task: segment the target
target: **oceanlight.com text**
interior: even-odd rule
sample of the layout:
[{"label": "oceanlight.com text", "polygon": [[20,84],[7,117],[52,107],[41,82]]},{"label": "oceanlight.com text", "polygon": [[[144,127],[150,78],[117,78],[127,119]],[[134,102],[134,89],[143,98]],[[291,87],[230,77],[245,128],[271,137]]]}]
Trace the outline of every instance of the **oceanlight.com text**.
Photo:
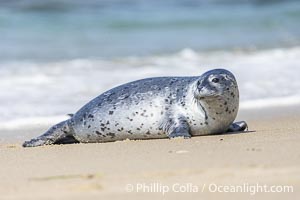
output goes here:
[{"label": "oceanlight.com text", "polygon": [[165,184],[158,182],[153,183],[143,183],[127,184],[125,189],[127,192],[146,193],[160,193],[164,195],[171,192],[178,193],[197,193],[201,192],[220,193],[247,193],[251,195],[254,195],[258,193],[292,193],[294,190],[293,186],[289,185],[270,185],[257,183],[255,184],[244,183],[239,185],[229,185],[212,183],[199,185],[191,183],[181,183]]}]

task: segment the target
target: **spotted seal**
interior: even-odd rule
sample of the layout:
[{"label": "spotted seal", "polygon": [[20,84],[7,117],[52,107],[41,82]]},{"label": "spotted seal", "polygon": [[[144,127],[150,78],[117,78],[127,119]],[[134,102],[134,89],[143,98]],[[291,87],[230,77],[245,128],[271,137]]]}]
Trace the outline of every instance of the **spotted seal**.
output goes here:
[{"label": "spotted seal", "polygon": [[105,92],[89,102],[67,120],[59,123],[50,128],[46,133],[23,144],[24,147],[30,147],[53,144],[67,139],[72,142],[92,143],[99,142],[105,142],[129,139],[145,139],[183,137],[187,138],[194,136],[223,133],[229,131],[243,131],[248,125],[244,122],[233,123],[237,115],[239,106],[239,92],[236,80],[232,73],[224,69],[216,69],[207,72],[200,76],[188,77],[164,77],[150,78],[139,80],[122,85]]}]

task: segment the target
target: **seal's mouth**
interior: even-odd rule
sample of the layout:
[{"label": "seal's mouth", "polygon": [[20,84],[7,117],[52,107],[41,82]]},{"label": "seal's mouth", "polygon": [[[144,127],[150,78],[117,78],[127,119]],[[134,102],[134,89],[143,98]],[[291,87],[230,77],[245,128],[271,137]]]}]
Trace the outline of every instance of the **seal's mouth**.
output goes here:
[{"label": "seal's mouth", "polygon": [[217,98],[219,96],[220,96],[217,91],[213,90],[210,90],[205,87],[200,87],[202,88],[198,89],[195,95],[197,99],[202,100],[211,100]]},{"label": "seal's mouth", "polygon": [[220,96],[221,95],[213,94],[207,94],[203,95],[199,95],[197,99],[202,100],[212,100]]}]

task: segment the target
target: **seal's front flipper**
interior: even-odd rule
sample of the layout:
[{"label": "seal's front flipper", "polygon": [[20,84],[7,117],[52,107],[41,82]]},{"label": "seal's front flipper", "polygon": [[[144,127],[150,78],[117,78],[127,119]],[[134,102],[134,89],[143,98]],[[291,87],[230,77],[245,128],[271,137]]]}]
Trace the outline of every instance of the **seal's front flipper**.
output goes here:
[{"label": "seal's front flipper", "polygon": [[247,123],[244,121],[239,121],[241,122],[236,122],[230,125],[230,126],[227,132],[240,132],[246,130],[248,127]]},{"label": "seal's front flipper", "polygon": [[36,138],[29,140],[31,141],[26,141],[23,143],[23,147],[34,147],[44,145],[49,145],[53,144],[58,141],[64,138],[70,134],[70,129],[68,124],[69,120],[65,120],[67,121],[64,121],[55,125],[49,129],[46,133]]},{"label": "seal's front flipper", "polygon": [[178,118],[180,119],[178,119],[170,125],[167,131],[167,134],[169,138],[182,137],[186,138],[190,138],[191,136],[189,132],[189,127],[187,121],[184,119]]}]

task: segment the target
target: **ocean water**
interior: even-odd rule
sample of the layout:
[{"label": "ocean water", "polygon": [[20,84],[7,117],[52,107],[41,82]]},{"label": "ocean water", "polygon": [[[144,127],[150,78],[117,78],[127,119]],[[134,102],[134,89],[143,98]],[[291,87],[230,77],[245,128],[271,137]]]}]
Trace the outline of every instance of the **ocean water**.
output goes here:
[{"label": "ocean water", "polygon": [[241,97],[241,109],[257,109],[274,106],[300,105],[300,1],[242,0],[163,0],[104,0],[94,1],[64,0],[47,0],[43,1],[33,0],[13,1],[0,1],[0,129],[13,129],[35,125],[52,124],[66,118],[66,114],[75,112],[88,101],[112,87],[134,80],[154,76],[189,76],[200,75],[207,70],[215,68],[226,68],[235,74],[239,84]]}]

